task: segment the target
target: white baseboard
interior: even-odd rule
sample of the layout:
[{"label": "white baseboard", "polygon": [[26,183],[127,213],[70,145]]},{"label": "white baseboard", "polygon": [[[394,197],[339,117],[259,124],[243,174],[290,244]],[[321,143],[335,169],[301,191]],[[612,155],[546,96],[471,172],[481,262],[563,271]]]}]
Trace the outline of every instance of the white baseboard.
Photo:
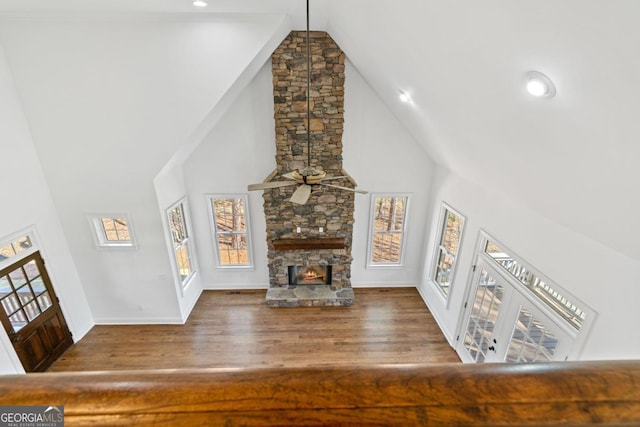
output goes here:
[{"label": "white baseboard", "polygon": [[[203,290],[251,290],[262,289],[266,290],[270,288],[268,283],[260,284],[262,283],[239,284],[235,284],[211,284],[204,287]],[[352,288],[388,288],[392,287],[399,288],[409,287],[413,288],[417,287],[415,282],[398,282],[381,284],[380,282],[363,282],[353,283],[352,281]]]},{"label": "white baseboard", "polygon": [[147,324],[151,325],[156,324],[184,324],[181,318],[177,317],[171,317],[163,318],[99,318],[95,319],[96,325],[143,325]]},{"label": "white baseboard", "polygon": [[262,289],[266,290],[270,287],[268,283],[253,283],[243,284],[235,283],[233,284],[209,284],[204,287],[203,290],[257,290]]},{"label": "white baseboard", "polygon": [[455,341],[453,335],[443,324],[442,320],[439,317],[437,311],[432,308],[429,304],[429,301],[426,295],[427,295],[424,284],[420,284],[416,287],[423,301],[429,310],[448,342],[451,347],[455,349]]},{"label": "white baseboard", "polygon": [[193,297],[184,311],[183,310],[182,317],[182,321],[183,325],[188,319],[195,306],[199,300],[203,290],[201,287],[197,292],[197,295],[194,299]]},{"label": "white baseboard", "polygon": [[394,282],[390,283],[370,282],[358,282],[356,283],[352,282],[352,287],[355,288],[403,288],[408,287],[415,288],[416,286],[415,282]]}]

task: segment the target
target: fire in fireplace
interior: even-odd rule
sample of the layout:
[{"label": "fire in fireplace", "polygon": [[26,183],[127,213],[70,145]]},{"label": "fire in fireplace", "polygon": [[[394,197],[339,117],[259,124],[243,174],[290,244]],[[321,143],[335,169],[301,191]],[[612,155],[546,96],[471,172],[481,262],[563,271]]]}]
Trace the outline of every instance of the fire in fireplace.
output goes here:
[{"label": "fire in fireplace", "polygon": [[331,284],[331,275],[332,269],[331,265],[324,266],[318,265],[311,265],[309,266],[288,266],[288,277],[290,286],[300,285]]}]

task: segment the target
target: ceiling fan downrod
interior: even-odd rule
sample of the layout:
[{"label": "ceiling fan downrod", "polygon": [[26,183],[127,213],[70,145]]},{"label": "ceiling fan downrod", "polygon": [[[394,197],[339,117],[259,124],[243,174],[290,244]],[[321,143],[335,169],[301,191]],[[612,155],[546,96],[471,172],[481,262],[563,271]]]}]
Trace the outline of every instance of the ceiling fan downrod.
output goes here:
[{"label": "ceiling fan downrod", "polygon": [[311,60],[310,37],[310,27],[309,0],[306,0],[306,40],[307,62],[307,167],[311,169],[311,123],[310,100],[311,74]]},{"label": "ceiling fan downrod", "polygon": [[[327,176],[326,172],[320,168],[316,169],[311,166],[311,70],[312,65],[310,27],[310,0],[306,0],[306,40],[307,72],[307,88],[306,92],[307,110],[307,164],[303,168],[290,171],[281,175],[284,180],[275,181],[271,180],[278,174],[279,170],[275,170],[261,183],[247,185],[248,190],[264,190],[292,186],[297,186],[290,199],[293,204],[304,205],[309,200],[311,193],[312,187],[323,186],[356,193],[366,194],[366,191],[335,184],[329,183],[331,181],[345,179],[350,181],[355,187],[355,182],[343,171],[343,175],[335,176]],[[296,138],[290,144],[295,144]]]}]

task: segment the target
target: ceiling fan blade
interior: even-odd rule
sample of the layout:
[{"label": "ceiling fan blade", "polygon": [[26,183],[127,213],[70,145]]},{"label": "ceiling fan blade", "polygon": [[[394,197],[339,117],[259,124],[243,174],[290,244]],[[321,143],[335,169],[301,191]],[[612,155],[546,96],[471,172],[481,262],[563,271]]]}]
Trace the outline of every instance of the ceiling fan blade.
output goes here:
[{"label": "ceiling fan blade", "polygon": [[348,178],[348,176],[344,176],[345,175],[341,176],[327,176],[323,178],[322,179],[321,181],[335,180],[339,179]]},{"label": "ceiling fan blade", "polygon": [[295,180],[295,176],[294,175],[295,171],[292,171],[282,175],[284,177],[290,179]]},{"label": "ceiling fan blade", "polygon": [[310,197],[311,191],[311,185],[301,184],[295,191],[292,196],[290,200],[293,203],[304,205]]},{"label": "ceiling fan blade", "polygon": [[351,188],[340,186],[329,184],[324,183],[320,183],[320,185],[339,189],[362,194],[367,194],[368,192],[364,190],[362,190]]},{"label": "ceiling fan blade", "polygon": [[288,186],[293,185],[297,184],[296,183],[295,181],[275,181],[271,182],[267,182],[255,184],[251,184],[247,187],[249,191],[255,190],[259,190],[275,188]]}]

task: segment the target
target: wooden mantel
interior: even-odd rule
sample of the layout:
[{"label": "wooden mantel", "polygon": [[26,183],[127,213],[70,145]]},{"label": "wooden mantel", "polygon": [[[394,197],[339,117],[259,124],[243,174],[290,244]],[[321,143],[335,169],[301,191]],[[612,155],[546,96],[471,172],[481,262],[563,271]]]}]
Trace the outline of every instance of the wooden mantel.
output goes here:
[{"label": "wooden mantel", "polygon": [[308,250],[331,249],[345,249],[345,238],[300,238],[298,239],[279,239],[272,241],[273,246],[275,250]]}]

